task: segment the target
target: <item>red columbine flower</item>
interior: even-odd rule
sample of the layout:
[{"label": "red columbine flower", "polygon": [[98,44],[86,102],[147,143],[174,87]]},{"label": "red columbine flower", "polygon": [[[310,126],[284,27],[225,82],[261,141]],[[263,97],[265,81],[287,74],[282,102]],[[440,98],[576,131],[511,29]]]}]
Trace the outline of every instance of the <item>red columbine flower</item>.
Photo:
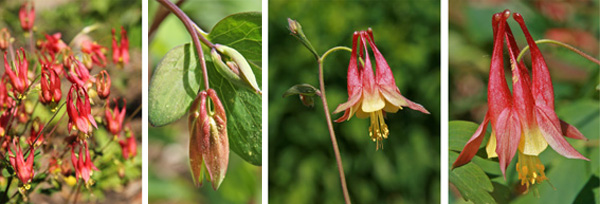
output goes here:
[{"label": "red columbine flower", "polygon": [[[229,156],[229,148],[227,130],[227,120],[225,110],[213,88],[199,93],[189,110],[188,125],[190,136],[189,150],[190,164],[193,176],[194,182],[197,186],[202,184],[205,169],[208,173],[209,180],[216,191],[225,177],[227,169]],[[207,99],[211,100],[214,110],[207,110]]]},{"label": "red columbine flower", "polygon": [[[87,185],[90,178],[93,173],[93,170],[100,171],[96,167],[92,162],[89,151],[87,141],[83,139],[83,145],[76,141],[72,146],[71,151],[71,160],[76,173],[76,179],[81,179],[82,178]],[[79,154],[75,154],[76,146],[79,146]],[[85,149],[85,155],[83,154]]]},{"label": "red columbine flower", "polygon": [[122,150],[122,154],[124,158],[125,159],[134,158],[137,154],[137,144],[134,133],[131,130],[131,128],[129,124],[127,124],[125,130],[125,136],[126,138],[120,141],[119,142],[120,145]]},{"label": "red columbine flower", "polygon": [[18,139],[14,139],[13,142],[13,148],[11,148],[11,152],[9,155],[9,161],[11,165],[15,171],[18,178],[24,184],[28,184],[32,179],[34,175],[33,165],[34,159],[34,148],[32,147],[30,148],[30,152],[26,160],[24,159],[23,152],[19,144]]},{"label": "red columbine flower", "polygon": [[[90,57],[93,63],[101,67],[105,67],[106,65],[106,58],[104,54],[106,48],[100,45],[95,42],[92,42],[88,40],[84,40],[81,45],[81,51],[86,54]],[[91,66],[89,66],[88,69],[91,69]]]},{"label": "red columbine flower", "polygon": [[18,57],[18,66],[15,62],[16,74],[13,70],[9,64],[7,58],[7,54],[5,51],[4,56],[5,68],[5,72],[9,77],[14,91],[15,89],[16,93],[24,94],[30,83],[28,76],[28,62],[23,48],[20,48],[22,55],[19,55],[18,51],[16,52]]},{"label": "red columbine flower", "polygon": [[87,84],[90,80],[89,70],[78,60],[73,56],[70,56],[67,60],[68,69],[67,78],[71,83],[77,84],[87,90],[88,84]]},{"label": "red columbine flower", "polygon": [[130,63],[129,62],[129,42],[127,36],[126,30],[122,27],[121,28],[121,34],[120,45],[117,44],[117,40],[115,34],[115,30],[113,27],[112,32],[112,41],[113,59],[113,63],[122,65]]},{"label": "red columbine flower", "polygon": [[22,28],[25,32],[29,32],[33,27],[34,22],[35,18],[35,12],[33,3],[28,1],[24,3],[21,7],[19,11],[19,15],[20,23]]},{"label": "red columbine flower", "polygon": [[[390,68],[386,61],[375,45],[371,29],[366,31],[355,32],[353,38],[353,48],[347,75],[348,81],[348,101],[338,106],[334,113],[345,111],[344,115],[335,121],[342,122],[350,119],[355,113],[358,118],[371,117],[371,125],[369,129],[369,134],[372,140],[377,142],[377,150],[382,144],[382,140],[388,136],[389,132],[388,128],[384,121],[384,111],[394,113],[403,107],[407,107],[428,114],[430,113],[422,106],[409,100],[402,96],[396,85]],[[367,43],[371,48],[375,57],[376,75],[374,77],[371,61],[369,56]],[[359,56],[364,64],[357,61],[357,50],[361,51]],[[360,35],[360,46],[357,42]]]},{"label": "red columbine flower", "polygon": [[114,109],[113,110],[111,114],[110,105],[110,100],[107,100],[107,103],[105,111],[105,115],[106,123],[107,127],[109,130],[113,135],[117,135],[121,132],[123,120],[124,120],[126,111],[126,101],[127,100],[123,99],[123,103],[124,103],[122,108],[119,112],[118,107],[118,103],[116,99],[112,99],[115,103]]},{"label": "red columbine flower", "polygon": [[107,99],[110,94],[111,81],[110,76],[107,72],[106,70],[103,70],[99,73],[100,77],[96,79],[96,90],[98,94],[98,96],[102,99]]},{"label": "red columbine flower", "polygon": [[40,50],[48,52],[54,60],[55,55],[60,52],[69,48],[61,39],[61,33],[56,33],[52,35],[45,34],[46,41],[38,41],[37,45]]},{"label": "red columbine flower", "polygon": [[[503,176],[507,167],[516,153],[520,156],[516,167],[522,184],[528,188],[531,184],[539,183],[547,179],[544,173],[544,167],[539,159],[538,155],[549,145],[560,154],[568,158],[589,160],[577,152],[562,136],[578,139],[586,139],[576,128],[563,121],[559,120],[554,110],[554,99],[553,88],[547,66],[540,51],[528,31],[520,14],[515,13],[514,18],[520,25],[526,37],[531,50],[532,60],[532,75],[531,79],[523,62],[517,63],[516,59],[519,52],[516,42],[506,20],[510,15],[510,11],[506,10],[504,12],[495,14],[492,22],[494,30],[494,47],[490,69],[488,89],[488,111],[483,122],[469,141],[453,165],[454,168],[468,163],[476,153],[486,131],[489,122],[492,126],[492,134],[486,148],[489,158],[498,157]],[[513,89],[512,96],[505,79],[502,53],[504,39],[506,39],[511,62]]]},{"label": "red columbine flower", "polygon": [[60,100],[62,95],[61,88],[61,81],[58,74],[55,70],[51,68],[49,64],[42,64],[41,83],[40,81],[41,87],[40,96],[39,98],[41,103],[45,104],[49,104],[56,105]]},{"label": "red columbine flower", "polygon": [[70,132],[74,125],[78,130],[87,134],[92,131],[92,126],[97,128],[96,123],[91,113],[91,109],[88,95],[86,90],[82,87],[74,83],[71,87],[67,96],[67,111],[69,116],[68,131]]}]

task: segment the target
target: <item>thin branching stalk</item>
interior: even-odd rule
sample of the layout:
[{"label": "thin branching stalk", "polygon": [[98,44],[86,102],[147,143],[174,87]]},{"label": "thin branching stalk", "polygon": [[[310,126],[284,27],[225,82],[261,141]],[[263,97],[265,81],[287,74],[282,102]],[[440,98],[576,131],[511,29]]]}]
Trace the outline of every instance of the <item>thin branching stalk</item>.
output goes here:
[{"label": "thin branching stalk", "polygon": [[[554,40],[548,39],[541,39],[534,42],[537,44],[549,43],[561,46],[566,48],[572,51],[589,60],[599,65],[600,65],[600,60],[596,59],[593,57],[572,46],[562,42]],[[529,45],[528,45],[521,51],[517,58],[517,61],[520,62],[525,52],[529,49]]]}]

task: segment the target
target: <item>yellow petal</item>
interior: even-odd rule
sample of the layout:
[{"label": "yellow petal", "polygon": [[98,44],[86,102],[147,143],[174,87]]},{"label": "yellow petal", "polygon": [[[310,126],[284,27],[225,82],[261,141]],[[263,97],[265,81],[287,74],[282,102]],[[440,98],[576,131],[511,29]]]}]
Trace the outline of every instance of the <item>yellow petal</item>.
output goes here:
[{"label": "yellow petal", "polygon": [[378,111],[384,108],[385,106],[385,102],[381,96],[379,92],[380,91],[375,90],[370,93],[365,89],[364,91],[363,89],[362,111],[366,112],[367,113]]},{"label": "yellow petal", "polygon": [[519,144],[519,149],[526,155],[532,155],[536,156],[538,155],[547,148],[548,144],[538,128],[531,128],[531,129],[523,131],[523,134],[521,138],[522,138]]},{"label": "yellow petal", "polygon": [[495,133],[493,130],[490,138],[486,147],[486,151],[488,156],[488,158],[493,158],[498,157],[497,153],[496,152],[496,138]]}]

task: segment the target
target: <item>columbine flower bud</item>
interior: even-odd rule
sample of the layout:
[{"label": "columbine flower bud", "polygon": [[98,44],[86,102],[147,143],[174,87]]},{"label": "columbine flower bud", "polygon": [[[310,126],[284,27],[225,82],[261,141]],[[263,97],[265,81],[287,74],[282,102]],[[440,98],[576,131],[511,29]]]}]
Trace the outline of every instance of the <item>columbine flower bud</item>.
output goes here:
[{"label": "columbine flower bud", "polygon": [[295,20],[288,18],[288,28],[292,33],[292,34],[296,35],[300,32],[302,32],[302,28],[300,24]]},{"label": "columbine flower bud", "polygon": [[117,135],[121,132],[123,120],[124,120],[126,111],[126,101],[127,100],[123,99],[123,103],[124,103],[122,108],[119,112],[118,107],[118,103],[116,99],[112,99],[115,103],[114,109],[113,110],[111,114],[110,105],[110,100],[107,100],[107,103],[105,111],[106,126],[113,135]]},{"label": "columbine flower bud", "polygon": [[9,47],[12,42],[13,39],[12,39],[10,34],[7,28],[2,28],[0,31],[0,50],[5,50]]},{"label": "columbine flower bud", "polygon": [[40,81],[41,86],[40,95],[39,99],[42,104],[51,104],[51,106],[55,106],[60,100],[62,96],[61,87],[61,81],[58,74],[51,68],[49,64],[42,64],[41,83]]},{"label": "columbine flower bud", "polygon": [[92,131],[92,126],[97,127],[96,123],[91,113],[91,108],[88,95],[86,90],[82,87],[76,84],[73,84],[70,89],[67,96],[67,112],[69,116],[68,131],[70,132],[75,127],[82,132],[87,134]]},{"label": "columbine flower bud", "polygon": [[[190,137],[189,155],[191,168],[194,180],[194,182],[197,186],[202,185],[204,170],[208,171],[208,178],[215,190],[219,187],[225,176],[227,170],[229,155],[229,146],[227,132],[227,120],[225,110],[218,97],[213,89],[209,89],[199,93],[190,108],[188,122]],[[207,110],[207,97],[212,103],[213,110]]]},{"label": "columbine flower bud", "polygon": [[19,16],[20,22],[22,28],[25,32],[29,32],[33,27],[34,22],[35,18],[35,13],[34,6],[32,2],[25,2],[21,7],[19,12]]},{"label": "columbine flower bud", "polygon": [[96,79],[96,89],[98,96],[102,99],[107,99],[110,94],[111,80],[109,75],[106,70],[102,70],[99,74],[100,77]]},{"label": "columbine flower bud", "polygon": [[129,63],[129,43],[126,30],[122,27],[121,28],[121,34],[120,45],[118,45],[117,40],[115,34],[115,30],[113,27],[112,32],[112,41],[113,59],[113,63],[120,65],[119,67],[123,67],[123,65],[125,65]]},{"label": "columbine flower bud", "polygon": [[9,76],[13,89],[16,93],[23,94],[28,87],[30,83],[28,76],[28,62],[23,48],[20,48],[22,55],[19,55],[18,50],[17,53],[18,59],[18,64],[15,63],[16,73],[9,64],[7,58],[7,54],[5,51],[4,55],[5,69],[5,73]]},{"label": "columbine flower bud", "polygon": [[[245,58],[236,50],[230,47],[218,44],[215,44],[215,49],[211,50],[211,55],[218,71],[225,77],[238,84],[248,87],[261,95],[261,91],[258,85],[254,74],[250,66]],[[226,59],[225,58],[226,62],[223,62],[221,56],[215,51],[217,51],[232,60],[231,61]]]}]

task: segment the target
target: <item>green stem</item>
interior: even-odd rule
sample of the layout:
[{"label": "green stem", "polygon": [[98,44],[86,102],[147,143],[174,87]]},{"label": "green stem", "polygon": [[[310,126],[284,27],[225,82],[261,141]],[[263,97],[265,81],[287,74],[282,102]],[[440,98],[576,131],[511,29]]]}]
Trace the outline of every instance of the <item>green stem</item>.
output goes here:
[{"label": "green stem", "polygon": [[[549,39],[543,39],[535,41],[536,44],[549,43],[561,46],[566,48],[574,52],[591,61],[599,65],[600,65],[600,61],[591,56],[586,54],[580,50],[572,46],[562,42]],[[529,46],[526,46],[520,53],[517,58],[517,62],[520,62],[524,54],[529,48]]]},{"label": "green stem", "polygon": [[343,50],[347,51],[352,52],[352,49],[344,46],[338,46],[334,47],[326,51],[321,58],[321,61],[324,61],[327,56],[332,53],[336,51]]}]

